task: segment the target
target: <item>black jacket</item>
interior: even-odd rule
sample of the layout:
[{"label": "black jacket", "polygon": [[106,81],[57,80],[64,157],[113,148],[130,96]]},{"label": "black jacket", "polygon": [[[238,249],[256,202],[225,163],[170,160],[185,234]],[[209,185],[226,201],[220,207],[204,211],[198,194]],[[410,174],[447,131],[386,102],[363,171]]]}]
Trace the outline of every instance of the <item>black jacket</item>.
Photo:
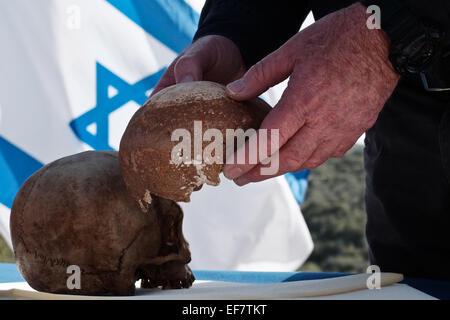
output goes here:
[{"label": "black jacket", "polygon": [[[214,34],[225,36],[235,42],[241,51],[245,63],[249,67],[279,47],[298,31],[308,12],[312,10],[315,18],[317,20],[330,13],[355,3],[357,1],[343,0],[217,0],[207,0],[200,17],[199,27],[194,40],[202,36]],[[434,23],[439,26],[446,34],[446,43],[450,43],[450,0],[403,0],[404,4],[418,17]]]},{"label": "black jacket", "polygon": [[[378,265],[384,271],[400,272],[411,277],[423,277],[450,280],[450,244],[449,240],[450,218],[449,214],[450,202],[450,125],[449,93],[431,93],[424,90],[418,75],[402,76],[399,84],[380,114],[375,125],[366,134],[365,162],[366,178],[366,199],[367,223],[366,231],[371,263]],[[307,13],[312,10],[316,19],[349,5],[355,1],[335,0],[208,0],[202,13],[196,38],[206,35],[215,34],[226,36],[237,44],[248,67],[276,49],[297,32]],[[420,19],[438,25],[447,35],[444,40],[448,45],[450,4],[450,0],[403,0],[404,4]],[[381,13],[381,25],[383,28],[383,7]]]}]

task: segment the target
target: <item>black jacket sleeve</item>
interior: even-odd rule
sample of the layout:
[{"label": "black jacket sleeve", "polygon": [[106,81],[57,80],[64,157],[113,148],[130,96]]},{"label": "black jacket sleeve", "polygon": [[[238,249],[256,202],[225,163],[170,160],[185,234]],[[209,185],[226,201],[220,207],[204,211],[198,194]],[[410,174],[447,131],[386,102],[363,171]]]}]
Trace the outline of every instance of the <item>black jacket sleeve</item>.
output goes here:
[{"label": "black jacket sleeve", "polygon": [[298,31],[301,25],[309,11],[308,1],[304,0],[299,0],[295,1],[289,0],[207,0],[201,14],[198,30],[194,37],[194,41],[202,36],[211,35],[219,35],[227,37],[235,43],[240,50],[247,68],[251,66],[271,52],[275,50],[279,47]]},{"label": "black jacket sleeve", "polygon": [[425,21],[430,21],[439,26],[441,30],[445,33],[444,41],[446,45],[450,44],[450,0],[429,0],[425,1],[421,0],[403,0],[403,2],[416,16]]}]

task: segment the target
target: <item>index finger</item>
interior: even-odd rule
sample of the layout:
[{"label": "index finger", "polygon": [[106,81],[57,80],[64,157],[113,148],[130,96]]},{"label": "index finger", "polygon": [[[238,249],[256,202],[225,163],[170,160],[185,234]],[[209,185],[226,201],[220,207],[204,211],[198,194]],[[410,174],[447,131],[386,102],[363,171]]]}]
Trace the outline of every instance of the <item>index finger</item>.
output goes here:
[{"label": "index finger", "polygon": [[[296,104],[301,102],[298,92],[295,92],[291,85],[288,85],[280,100],[275,107],[271,110],[262,123],[260,128],[257,132],[257,143],[252,142],[250,138],[245,145],[238,149],[233,159],[229,159],[223,170],[224,175],[229,179],[235,179],[245,174],[258,164],[267,162],[269,158],[283,147],[295,133],[299,131],[305,122],[305,116],[298,110],[299,108]],[[245,152],[245,162],[235,161],[236,156]],[[250,163],[250,157],[257,158],[256,163]]]}]

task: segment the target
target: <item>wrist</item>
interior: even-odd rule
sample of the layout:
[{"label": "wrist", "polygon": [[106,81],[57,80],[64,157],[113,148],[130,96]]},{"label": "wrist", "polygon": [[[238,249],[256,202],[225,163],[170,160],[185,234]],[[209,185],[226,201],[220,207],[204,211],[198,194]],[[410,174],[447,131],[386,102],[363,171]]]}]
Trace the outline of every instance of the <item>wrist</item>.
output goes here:
[{"label": "wrist", "polygon": [[379,21],[379,25],[385,32],[389,36],[390,42],[389,58],[396,71],[400,74],[418,74],[428,69],[439,55],[441,50],[441,42],[444,35],[438,24],[420,18],[399,0],[360,0],[364,6],[370,6],[374,5],[378,7],[379,13],[382,13],[382,21]]},{"label": "wrist", "polygon": [[358,2],[346,8],[348,11],[348,16],[352,17],[353,27],[360,31],[361,37],[359,46],[361,51],[365,52],[367,63],[371,64],[373,69],[376,70],[389,81],[396,84],[400,76],[400,74],[396,71],[389,58],[391,42],[389,36],[383,29],[377,28],[370,29],[367,25],[367,22],[371,15],[372,14],[367,12],[367,8],[363,3]]}]

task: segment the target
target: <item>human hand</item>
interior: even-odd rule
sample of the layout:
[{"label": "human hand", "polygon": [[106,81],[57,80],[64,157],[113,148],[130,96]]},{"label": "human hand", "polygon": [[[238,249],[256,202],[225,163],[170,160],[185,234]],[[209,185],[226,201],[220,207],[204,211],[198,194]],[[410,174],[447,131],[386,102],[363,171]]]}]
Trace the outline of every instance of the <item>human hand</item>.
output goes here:
[{"label": "human hand", "polygon": [[[388,37],[382,30],[368,29],[366,25],[366,8],[358,3],[328,15],[294,36],[277,50],[250,68],[242,78],[228,85],[227,90],[229,97],[238,100],[245,100],[257,96],[276,84],[290,76],[289,83],[280,100],[262,123],[261,129],[279,129],[279,150],[271,150],[270,155],[279,152],[279,169],[275,175],[261,175],[261,162],[267,159],[258,159],[258,164],[226,164],[223,171],[227,178],[232,179],[239,185],[260,181],[289,172],[315,168],[331,157],[341,157],[352,147],[359,137],[375,123],[379,113],[396,86],[399,78],[388,59],[389,45]],[[248,156],[249,143],[246,147]]]},{"label": "human hand", "polygon": [[151,95],[153,95],[164,88],[181,82],[185,82],[206,80],[226,84],[241,77],[245,72],[245,66],[238,48],[231,40],[222,36],[212,35],[200,38],[188,47],[172,62],[155,87]]}]

